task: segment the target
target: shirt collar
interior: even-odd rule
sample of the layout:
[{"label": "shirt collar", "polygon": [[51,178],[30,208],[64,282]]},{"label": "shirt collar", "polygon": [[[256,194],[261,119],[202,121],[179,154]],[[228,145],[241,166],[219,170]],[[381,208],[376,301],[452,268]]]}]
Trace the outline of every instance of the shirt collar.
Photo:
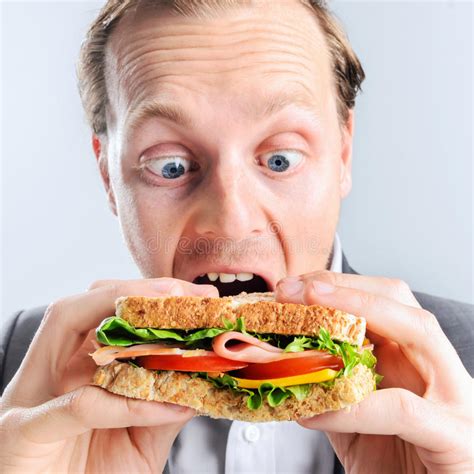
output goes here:
[{"label": "shirt collar", "polygon": [[330,271],[335,272],[342,273],[342,249],[340,239],[336,231],[334,239],[331,264],[329,268]]}]

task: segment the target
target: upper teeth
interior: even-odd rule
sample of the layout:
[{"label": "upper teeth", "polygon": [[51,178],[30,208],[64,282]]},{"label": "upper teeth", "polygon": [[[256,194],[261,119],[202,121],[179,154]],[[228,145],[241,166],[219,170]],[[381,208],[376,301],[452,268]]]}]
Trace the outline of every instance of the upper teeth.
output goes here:
[{"label": "upper teeth", "polygon": [[215,281],[219,279],[221,283],[230,283],[235,281],[236,279],[240,281],[249,281],[254,277],[254,273],[249,273],[243,272],[238,274],[220,273],[207,273],[207,277],[208,277],[210,281]]}]

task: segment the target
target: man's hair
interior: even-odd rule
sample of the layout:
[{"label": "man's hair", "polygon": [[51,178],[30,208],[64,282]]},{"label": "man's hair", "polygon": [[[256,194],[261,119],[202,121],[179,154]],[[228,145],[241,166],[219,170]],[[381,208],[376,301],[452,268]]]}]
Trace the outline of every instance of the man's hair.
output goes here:
[{"label": "man's hair", "polygon": [[[208,18],[238,7],[255,5],[257,0],[108,0],[90,27],[82,44],[77,69],[79,91],[87,119],[94,133],[102,135],[107,133],[106,110],[108,103],[105,69],[105,51],[108,39],[116,26],[126,13],[138,7],[145,6],[165,9],[173,14],[190,17]],[[365,73],[342,28],[324,0],[297,0],[309,10],[309,14],[315,14],[324,35],[332,63],[333,77],[337,95],[337,107],[340,124],[345,124],[350,110],[354,107],[357,94],[365,77]]]}]

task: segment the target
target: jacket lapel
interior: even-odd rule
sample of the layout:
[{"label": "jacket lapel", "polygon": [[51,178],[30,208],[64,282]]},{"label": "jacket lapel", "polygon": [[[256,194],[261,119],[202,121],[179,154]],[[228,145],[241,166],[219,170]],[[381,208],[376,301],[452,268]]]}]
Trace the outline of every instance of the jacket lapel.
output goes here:
[{"label": "jacket lapel", "polygon": [[355,271],[355,270],[351,268],[343,251],[342,254],[342,273],[352,274],[356,274],[358,275],[359,273]]}]

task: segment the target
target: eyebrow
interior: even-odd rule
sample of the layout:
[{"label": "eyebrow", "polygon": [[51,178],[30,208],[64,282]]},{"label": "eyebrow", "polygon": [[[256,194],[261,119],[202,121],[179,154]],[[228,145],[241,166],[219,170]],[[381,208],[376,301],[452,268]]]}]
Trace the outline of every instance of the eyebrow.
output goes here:
[{"label": "eyebrow", "polygon": [[[164,119],[172,122],[185,128],[195,128],[197,122],[175,101],[157,98],[158,99],[148,99],[142,103],[130,113],[126,121],[128,129],[134,130],[140,126],[146,121],[153,118]],[[314,98],[305,91],[296,91],[286,90],[281,92],[266,95],[262,105],[251,103],[247,104],[246,109],[246,113],[253,119],[257,121],[263,120],[275,114],[288,106],[293,105],[311,114],[316,120],[318,116]]]}]

